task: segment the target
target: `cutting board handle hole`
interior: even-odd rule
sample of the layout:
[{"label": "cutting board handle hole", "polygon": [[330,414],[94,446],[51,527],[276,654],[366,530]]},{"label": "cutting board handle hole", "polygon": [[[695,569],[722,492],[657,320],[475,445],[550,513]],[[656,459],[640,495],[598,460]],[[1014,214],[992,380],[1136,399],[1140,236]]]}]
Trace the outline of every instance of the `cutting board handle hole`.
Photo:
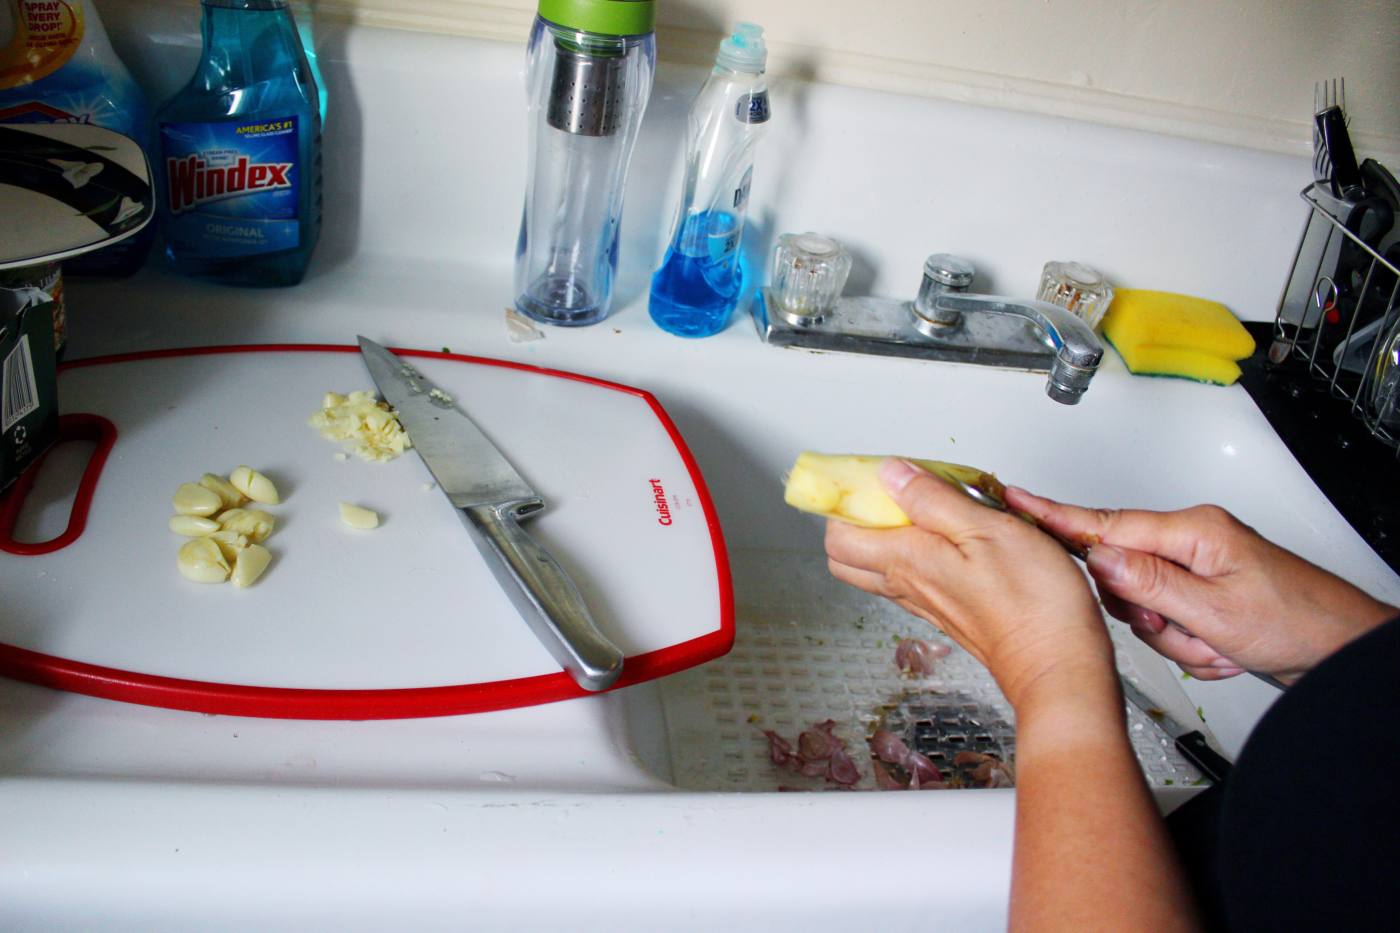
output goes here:
[{"label": "cutting board handle hole", "polygon": [[99,477],[116,438],[116,427],[104,417],[88,414],[71,414],[60,417],[57,442],[24,472],[0,501],[0,551],[23,556],[48,554],[68,546],[82,534]]}]

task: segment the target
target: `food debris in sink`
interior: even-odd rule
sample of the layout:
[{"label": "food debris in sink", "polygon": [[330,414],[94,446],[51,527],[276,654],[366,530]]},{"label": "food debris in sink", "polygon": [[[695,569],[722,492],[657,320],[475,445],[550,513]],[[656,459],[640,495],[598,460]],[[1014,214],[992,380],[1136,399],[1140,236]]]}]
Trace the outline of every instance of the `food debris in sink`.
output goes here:
[{"label": "food debris in sink", "polygon": [[[785,551],[737,549],[731,553],[736,599],[736,640],[730,655],[658,681],[667,732],[659,776],[684,789],[701,791],[874,790],[880,786],[866,747],[879,728],[890,732],[937,767],[949,787],[1002,786],[1014,780],[1015,733],[1013,712],[985,668],[966,652],[896,606],[832,580],[820,556]],[[861,774],[853,785],[808,776],[772,760],[766,729],[785,739],[794,755],[796,736],[829,719]],[[1141,714],[1129,710],[1130,737],[1151,786],[1191,785],[1200,775],[1169,743],[1163,744]],[[907,638],[950,649],[927,674],[900,670],[894,660],[897,647]],[[1119,666],[1130,676],[1134,671],[1130,656],[1119,651]],[[1132,640],[1125,626],[1114,637]]]}]

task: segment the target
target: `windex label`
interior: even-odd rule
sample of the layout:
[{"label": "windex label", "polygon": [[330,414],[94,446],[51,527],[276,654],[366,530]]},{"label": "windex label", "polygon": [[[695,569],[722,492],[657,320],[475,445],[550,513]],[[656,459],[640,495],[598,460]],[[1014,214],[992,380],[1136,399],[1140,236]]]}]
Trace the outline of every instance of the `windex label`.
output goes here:
[{"label": "windex label", "polygon": [[241,196],[248,193],[278,188],[291,189],[290,175],[294,162],[269,163],[250,163],[248,156],[240,156],[233,165],[223,167],[211,166],[197,156],[191,155],[181,159],[167,159],[170,212],[178,214],[206,202]]},{"label": "windex label", "polygon": [[230,257],[297,248],[300,242],[299,204],[298,125],[295,117],[237,122],[191,123],[162,123],[160,130],[166,237],[185,251],[212,257]]}]

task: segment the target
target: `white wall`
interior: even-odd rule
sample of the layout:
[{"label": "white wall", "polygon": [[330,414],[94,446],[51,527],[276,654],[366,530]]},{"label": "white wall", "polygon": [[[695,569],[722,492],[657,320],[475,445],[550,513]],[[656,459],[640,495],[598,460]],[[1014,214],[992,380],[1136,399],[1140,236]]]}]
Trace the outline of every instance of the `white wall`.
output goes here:
[{"label": "white wall", "polygon": [[[1400,164],[1400,2],[1393,0],[862,0],[657,0],[661,56],[673,61],[708,64],[721,32],[742,18],[761,23],[770,34],[773,74],[1029,111],[1294,154],[1308,151],[1314,81],[1336,76],[1347,78],[1348,105],[1359,152]],[[322,16],[377,25],[501,39],[524,39],[536,0],[311,0]],[[104,5],[138,0],[100,0]]]}]

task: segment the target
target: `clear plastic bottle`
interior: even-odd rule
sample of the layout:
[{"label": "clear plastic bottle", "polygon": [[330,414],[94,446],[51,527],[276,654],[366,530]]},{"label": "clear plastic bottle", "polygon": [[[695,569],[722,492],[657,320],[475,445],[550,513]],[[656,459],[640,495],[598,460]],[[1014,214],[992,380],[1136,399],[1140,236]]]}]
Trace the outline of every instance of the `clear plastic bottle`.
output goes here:
[{"label": "clear plastic bottle", "polygon": [[573,326],[597,323],[608,314],[616,269],[620,220],[626,174],[651,87],[654,69],[653,6],[651,0],[541,0],[529,43],[527,69],[529,134],[526,195],[516,254],[515,279],[516,307],[527,316],[545,323]]},{"label": "clear plastic bottle", "polygon": [[203,0],[203,53],[189,84],[157,110],[153,167],[159,186],[160,218],[169,260],[180,272],[233,284],[267,286],[295,284],[301,280],[319,235],[321,216],[321,128],[319,92],[286,0]]},{"label": "clear plastic bottle", "polygon": [[724,329],[744,290],[744,276],[740,249],[752,176],[755,147],[771,115],[764,73],[767,55],[760,26],[743,22],[721,44],[716,63],[689,112],[684,183],[673,235],[661,265],[652,278],[649,306],[650,317],[667,332],[686,337],[707,337]]}]

